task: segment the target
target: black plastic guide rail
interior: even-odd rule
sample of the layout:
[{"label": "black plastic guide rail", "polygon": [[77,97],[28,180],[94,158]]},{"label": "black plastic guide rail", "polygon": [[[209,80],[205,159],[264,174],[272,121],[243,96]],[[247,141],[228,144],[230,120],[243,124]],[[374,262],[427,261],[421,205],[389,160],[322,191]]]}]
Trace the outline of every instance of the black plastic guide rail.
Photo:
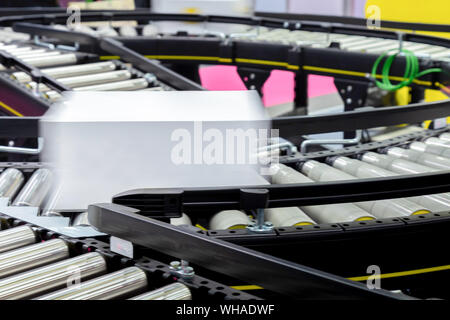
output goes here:
[{"label": "black plastic guide rail", "polygon": [[385,126],[396,125],[406,123],[417,123],[426,120],[446,117],[450,115],[450,99],[427,103],[418,103],[405,106],[399,106],[387,107],[365,110],[349,111],[342,113],[314,116],[295,116],[275,118],[272,124],[273,128],[279,129],[280,136],[285,137],[297,136],[305,134],[311,134],[342,131],[346,131]]},{"label": "black plastic guide rail", "polygon": [[303,206],[378,200],[408,197],[446,192],[450,192],[450,171],[372,179],[360,179],[356,180],[298,184],[278,185],[279,184],[242,187],[222,187],[200,188],[170,189],[140,189],[132,190],[116,195],[113,199],[114,203],[139,209],[142,213],[153,217],[164,218],[179,217],[182,212],[188,213],[193,212],[197,215],[201,213],[209,214],[224,210],[245,210],[265,208]]},{"label": "black plastic guide rail", "polygon": [[[259,12],[255,12],[255,16],[258,17],[270,18],[286,20],[305,21],[326,22],[332,21],[333,23],[340,24],[360,26],[367,27],[367,19],[353,17],[322,15],[304,14],[282,13]],[[450,25],[442,24],[413,23],[409,22],[404,22],[384,20],[380,20],[380,27],[397,29],[421,31],[442,32],[450,32]]]},{"label": "black plastic guide rail", "polygon": [[139,215],[139,210],[115,204],[96,204],[89,206],[89,222],[98,229],[136,244],[151,248],[188,261],[208,269],[234,277],[241,280],[261,286],[266,289],[285,295],[293,299],[349,299],[404,300],[413,298],[383,290],[370,290],[364,285],[327,273],[255,251],[223,241],[211,238],[205,235],[185,230],[160,221]]},{"label": "black plastic guide rail", "polygon": [[160,80],[169,84],[173,87],[180,90],[205,90],[202,86],[161,65],[140,55],[132,50],[125,47],[120,42],[113,39],[105,38],[100,38],[100,45],[101,49],[119,56],[123,60],[132,64],[137,68],[143,71],[152,73]]},{"label": "black plastic guide rail", "polygon": [[[359,110],[342,113],[314,116],[296,116],[275,118],[272,123],[272,127],[280,130],[280,136],[286,138],[308,134],[323,133],[328,132],[363,129],[381,126],[397,125],[404,123],[417,123],[425,120],[446,117],[450,115],[450,99],[428,103],[419,103],[406,106],[377,108],[366,110]],[[20,134],[15,128],[14,120],[9,124],[10,119],[6,118],[0,119],[4,123],[0,128],[0,132],[8,133],[13,130]],[[34,134],[36,132],[38,118],[30,117],[22,123],[32,126],[30,132]],[[107,41],[107,44],[116,45],[115,41],[110,40],[114,42]]]}]

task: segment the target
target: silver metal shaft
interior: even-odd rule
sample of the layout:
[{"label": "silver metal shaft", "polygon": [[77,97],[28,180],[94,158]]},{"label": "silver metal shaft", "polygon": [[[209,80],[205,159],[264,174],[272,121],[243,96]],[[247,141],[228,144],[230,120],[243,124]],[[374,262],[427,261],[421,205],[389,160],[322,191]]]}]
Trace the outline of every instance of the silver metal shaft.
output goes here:
[{"label": "silver metal shaft", "polygon": [[[46,74],[56,79],[60,78],[71,77],[90,74],[112,71],[116,70],[116,65],[112,62],[96,62],[98,63],[93,63],[60,67],[42,69],[41,71]],[[24,72],[15,72],[11,74],[13,78],[22,83],[29,82],[32,80],[31,77]]]},{"label": "silver metal shaft", "polygon": [[148,86],[148,82],[143,78],[139,78],[135,79],[109,83],[82,87],[75,88],[74,91],[112,91],[117,90],[121,91],[136,90],[145,88]]},{"label": "silver metal shaft", "polygon": [[34,244],[0,254],[0,278],[2,278],[51,263],[64,259],[69,257],[69,250],[67,244],[62,239],[53,239],[51,240]]},{"label": "silver metal shaft", "polygon": [[13,168],[7,168],[0,176],[0,197],[7,197],[11,200],[16,194],[20,188],[24,180],[24,176],[20,170]]},{"label": "silver metal shaft", "polygon": [[0,232],[0,253],[15,249],[24,246],[35,243],[36,241],[36,237],[34,231],[28,226],[20,226],[13,228],[4,230]]},{"label": "silver metal shaft", "polygon": [[76,287],[80,285],[80,281],[89,277],[98,275],[106,272],[106,263],[103,257],[99,253],[93,252],[79,256],[25,272],[0,280],[0,299],[14,300],[34,297],[45,293],[51,291],[60,289],[64,287]]},{"label": "silver metal shaft", "polygon": [[67,78],[60,78],[58,81],[72,88],[76,87],[92,85],[111,82],[130,79],[132,75],[131,75],[130,71],[126,70],[117,70],[119,71],[106,72],[95,74],[85,75]]},{"label": "silver metal shaft", "polygon": [[18,58],[24,60],[22,59],[27,59],[45,57],[52,57],[61,55],[61,52],[57,51],[44,51],[42,52],[38,50],[35,50],[31,52],[22,52],[14,55]]},{"label": "silver metal shaft", "polygon": [[93,279],[82,283],[78,286],[74,286],[51,293],[37,298],[36,300],[105,300],[117,298],[126,295],[132,294],[133,292],[140,291],[146,288],[147,284],[147,280],[145,272],[136,267],[130,267],[122,270]]},{"label": "silver metal shaft", "polygon": [[77,58],[75,54],[59,54],[61,55],[53,56],[34,57],[30,58],[24,58],[23,61],[33,66],[37,67],[41,67],[54,66],[68,64],[73,64],[77,62]]},{"label": "silver metal shaft", "polygon": [[130,300],[191,300],[192,298],[191,293],[188,287],[181,283],[174,283],[169,285],[168,285],[152,291],[139,295],[129,299]]},{"label": "silver metal shaft", "polygon": [[[58,81],[63,84],[70,88],[74,88],[78,87],[95,85],[99,84],[110,83],[130,79],[132,75],[130,71],[126,70],[117,70],[119,71],[105,72],[96,74],[92,74],[73,77],[65,78],[59,78]],[[45,92],[53,90],[47,86],[43,84],[39,84],[39,92]],[[27,85],[34,89],[35,89],[38,84],[35,82],[31,82],[27,84]]]},{"label": "silver metal shaft", "polygon": [[47,195],[52,185],[52,174],[50,170],[42,168],[34,172],[33,174],[17,196],[13,203],[14,206],[26,206],[39,207]]}]

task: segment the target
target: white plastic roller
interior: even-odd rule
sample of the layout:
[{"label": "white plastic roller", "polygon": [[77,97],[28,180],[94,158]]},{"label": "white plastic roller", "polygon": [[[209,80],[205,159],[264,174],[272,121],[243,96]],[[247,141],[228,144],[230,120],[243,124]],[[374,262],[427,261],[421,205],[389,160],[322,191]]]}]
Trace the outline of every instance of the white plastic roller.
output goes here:
[{"label": "white plastic roller", "polygon": [[376,153],[372,152],[366,152],[361,158],[362,161],[366,162],[385,169],[401,174],[417,174],[421,173],[434,172],[439,170],[419,164],[406,160],[396,158],[389,156]]},{"label": "white plastic roller", "polygon": [[158,28],[155,26],[151,24],[147,24],[149,25],[145,25],[142,30],[142,35],[145,36],[156,36],[158,33]]},{"label": "white plastic roller", "polygon": [[113,37],[117,36],[119,35],[117,31],[113,28],[109,26],[105,25],[103,26],[101,26],[95,31],[96,35],[102,36]]},{"label": "white plastic roller", "polygon": [[[355,203],[359,207],[369,212],[378,218],[385,218],[407,216],[419,214],[425,214],[430,213],[429,209],[403,198],[395,199],[372,201],[367,201]],[[322,182],[329,181],[353,180],[358,178],[322,163],[312,160],[305,163],[302,168],[303,172],[314,180]]]},{"label": "white plastic roller", "polygon": [[176,226],[185,225],[192,225],[192,222],[189,216],[184,213],[182,213],[182,216],[178,218],[171,218],[170,221],[171,224]]},{"label": "white plastic roller", "polygon": [[310,217],[297,207],[285,207],[281,208],[270,208],[265,210],[265,220],[271,222],[276,227],[296,226],[305,225],[311,225],[315,223]]},{"label": "white plastic roller", "polygon": [[450,133],[444,133],[439,136],[439,137],[441,140],[448,141],[450,142]]},{"label": "white plastic roller", "polygon": [[414,142],[409,145],[409,148],[412,150],[438,155],[443,157],[450,158],[450,149],[445,147],[441,147],[432,145],[428,145],[422,142]]},{"label": "white plastic roller", "polygon": [[[398,176],[398,174],[387,170],[358,160],[345,157],[338,157],[333,160],[333,167],[359,178],[372,178],[383,177]],[[437,194],[435,195],[428,195],[405,198],[408,200],[425,207],[435,212],[449,210],[450,208],[450,194]]]},{"label": "white plastic roller", "polygon": [[429,145],[442,147],[445,148],[450,148],[450,141],[449,141],[434,137],[427,138],[424,142]]},{"label": "white plastic roller", "polygon": [[[366,211],[357,206],[350,203],[341,203],[339,204],[334,204],[310,206],[302,206],[300,209],[304,212],[317,223],[335,223],[356,221],[369,220],[375,219],[375,217]],[[307,183],[311,183],[315,182],[299,172],[289,167],[282,164],[277,164],[272,166],[273,172],[277,172],[272,177],[272,183],[281,184]]]},{"label": "white plastic roller", "polygon": [[242,229],[251,223],[250,219],[244,212],[237,210],[226,210],[218,213],[213,216],[210,221],[210,229],[213,230],[238,229]]},{"label": "white plastic roller", "polygon": [[138,36],[136,29],[132,26],[128,25],[124,25],[119,28],[119,32],[121,36],[132,37]]},{"label": "white plastic roller", "polygon": [[433,154],[424,153],[419,151],[409,149],[405,149],[397,147],[387,149],[387,155],[392,156],[396,158],[407,160],[433,168],[441,170],[450,170],[450,159],[440,156]]}]

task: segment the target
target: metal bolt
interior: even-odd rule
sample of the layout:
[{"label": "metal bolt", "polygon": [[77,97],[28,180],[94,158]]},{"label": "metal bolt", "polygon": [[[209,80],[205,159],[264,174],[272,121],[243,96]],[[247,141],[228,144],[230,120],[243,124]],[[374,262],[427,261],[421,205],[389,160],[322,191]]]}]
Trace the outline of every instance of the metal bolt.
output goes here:
[{"label": "metal bolt", "polygon": [[263,233],[270,232],[273,228],[273,224],[269,221],[265,222],[264,219],[264,209],[257,209],[256,216],[256,223],[253,223],[247,226],[247,229],[252,232],[259,233]]},{"label": "metal bolt", "polygon": [[178,268],[179,270],[181,265],[180,261],[174,261],[170,262],[170,267],[177,270]]},{"label": "metal bolt", "polygon": [[351,98],[347,98],[346,101],[347,104],[351,104],[352,103],[352,99]]}]

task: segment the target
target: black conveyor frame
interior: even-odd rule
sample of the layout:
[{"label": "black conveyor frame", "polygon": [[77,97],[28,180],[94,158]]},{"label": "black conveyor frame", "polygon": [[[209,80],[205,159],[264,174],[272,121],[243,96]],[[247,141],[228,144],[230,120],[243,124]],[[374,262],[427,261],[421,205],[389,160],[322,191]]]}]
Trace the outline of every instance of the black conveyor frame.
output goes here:
[{"label": "black conveyor frame", "polygon": [[293,299],[332,299],[336,300],[351,299],[401,300],[413,298],[400,294],[396,294],[382,289],[371,290],[364,285],[334,275],[268,255],[224,241],[212,238],[200,233],[195,233],[172,225],[139,215],[137,210],[123,206],[108,203],[90,205],[88,218],[90,223],[101,231],[146,247],[183,259],[207,269],[224,274],[251,283],[261,286],[266,289],[285,295]]}]

